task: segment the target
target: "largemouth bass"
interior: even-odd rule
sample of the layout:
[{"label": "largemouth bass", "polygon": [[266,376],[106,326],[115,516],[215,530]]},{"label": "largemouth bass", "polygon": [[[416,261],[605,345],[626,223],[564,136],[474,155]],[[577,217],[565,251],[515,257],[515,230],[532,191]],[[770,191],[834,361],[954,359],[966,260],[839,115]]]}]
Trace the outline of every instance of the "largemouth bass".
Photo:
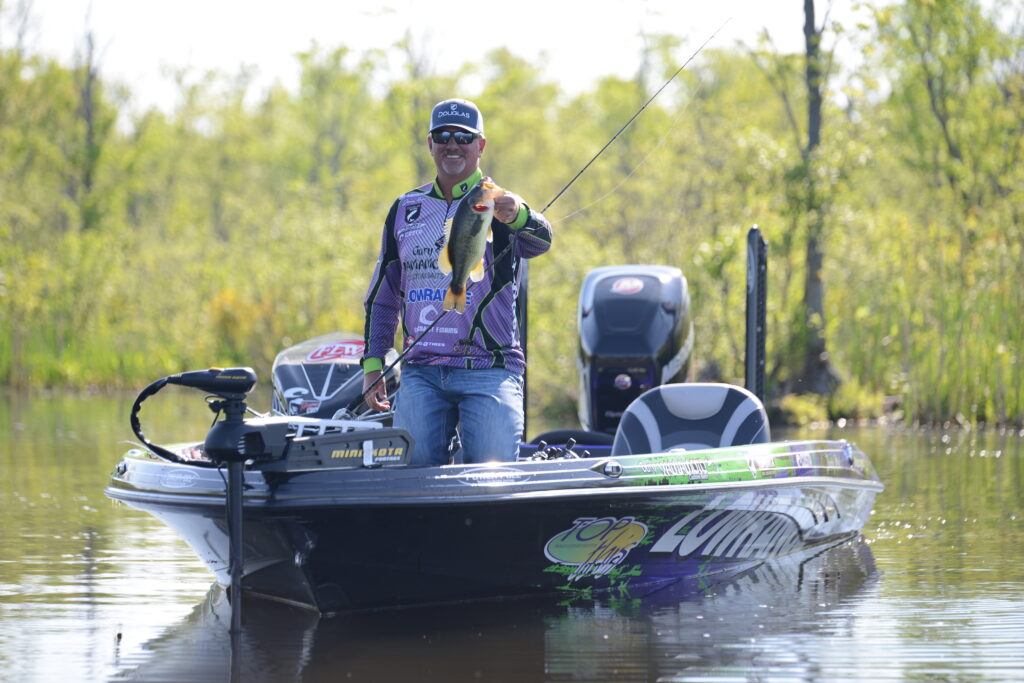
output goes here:
[{"label": "largemouth bass", "polygon": [[438,268],[445,273],[451,273],[451,282],[443,302],[444,311],[453,310],[461,314],[465,312],[467,281],[478,282],[484,277],[484,255],[487,242],[492,241],[491,225],[494,209],[494,200],[504,194],[504,190],[497,186],[489,177],[485,177],[469,191],[458,207],[454,216],[445,222],[445,244],[438,255]]}]

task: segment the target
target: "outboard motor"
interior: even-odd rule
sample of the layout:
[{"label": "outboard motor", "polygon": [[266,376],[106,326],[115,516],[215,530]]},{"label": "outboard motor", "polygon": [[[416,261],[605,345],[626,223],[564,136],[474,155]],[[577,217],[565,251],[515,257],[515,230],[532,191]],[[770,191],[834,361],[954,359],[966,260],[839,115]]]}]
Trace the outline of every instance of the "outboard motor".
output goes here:
[{"label": "outboard motor", "polygon": [[578,311],[579,346],[578,359],[580,381],[579,402],[579,420],[584,430],[614,434],[624,410],[639,395],[656,385],[686,381],[693,344],[693,328],[690,316],[690,303],[686,279],[678,268],[652,265],[625,265],[595,268],[587,275],[581,289]]},{"label": "outboard motor", "polygon": [[[355,406],[349,406],[354,401],[358,401],[361,395],[363,374],[359,361],[364,351],[363,335],[346,332],[335,332],[302,342],[279,353],[272,366],[273,390],[272,408],[275,413],[329,419],[335,417],[338,411],[350,408],[357,413],[367,410],[365,403],[360,402]],[[397,367],[388,374],[387,382],[389,396],[396,390],[399,379],[399,371]],[[398,357],[392,348],[385,359],[386,368]]]}]

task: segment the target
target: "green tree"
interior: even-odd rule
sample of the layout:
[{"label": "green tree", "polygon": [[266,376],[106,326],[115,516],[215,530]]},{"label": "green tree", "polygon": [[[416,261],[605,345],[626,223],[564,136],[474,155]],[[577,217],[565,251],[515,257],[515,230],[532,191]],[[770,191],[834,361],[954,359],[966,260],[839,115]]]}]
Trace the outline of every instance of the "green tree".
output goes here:
[{"label": "green tree", "polygon": [[[890,148],[894,162],[915,176],[916,191],[902,200],[903,211],[911,212],[911,222],[926,228],[913,233],[914,250],[924,257],[920,287],[909,294],[914,305],[901,338],[906,345],[903,372],[912,384],[933,386],[938,390],[914,396],[913,412],[933,417],[959,412],[970,420],[1005,419],[1009,400],[1020,406],[1020,389],[1007,390],[1008,376],[1020,377],[1019,361],[1023,334],[1019,316],[1004,315],[1020,302],[1020,287],[1007,287],[1020,263],[1022,225],[1020,207],[1022,180],[1024,100],[1021,96],[1021,38],[1000,31],[996,18],[972,0],[933,2],[912,1],[877,13],[882,63],[893,88],[883,111],[889,135],[902,142]],[[997,354],[984,350],[987,340],[998,340]]]}]

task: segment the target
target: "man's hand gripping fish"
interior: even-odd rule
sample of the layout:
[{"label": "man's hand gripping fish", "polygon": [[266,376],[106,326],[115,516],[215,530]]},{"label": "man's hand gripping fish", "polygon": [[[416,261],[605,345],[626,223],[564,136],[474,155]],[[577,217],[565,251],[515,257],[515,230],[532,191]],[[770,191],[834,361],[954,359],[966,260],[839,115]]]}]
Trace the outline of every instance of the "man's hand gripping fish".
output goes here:
[{"label": "man's hand gripping fish", "polygon": [[492,241],[491,223],[494,211],[494,200],[505,194],[504,190],[496,185],[488,176],[471,189],[458,207],[454,216],[445,223],[445,244],[438,255],[438,267],[445,274],[452,273],[451,283],[443,301],[444,310],[454,310],[460,314],[465,312],[467,280],[478,282],[484,277],[484,256],[486,243]]}]

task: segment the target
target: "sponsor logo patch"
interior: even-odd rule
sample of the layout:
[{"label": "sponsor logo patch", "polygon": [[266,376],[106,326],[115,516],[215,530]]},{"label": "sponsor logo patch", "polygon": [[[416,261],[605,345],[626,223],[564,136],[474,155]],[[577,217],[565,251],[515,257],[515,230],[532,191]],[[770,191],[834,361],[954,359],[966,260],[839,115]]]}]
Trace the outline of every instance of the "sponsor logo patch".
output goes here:
[{"label": "sponsor logo patch", "polygon": [[306,358],[306,362],[324,362],[341,359],[350,360],[358,360],[364,352],[365,345],[363,340],[359,339],[348,339],[331,342],[323,345],[312,351]]},{"label": "sponsor logo patch", "polygon": [[193,487],[199,476],[195,472],[188,470],[173,469],[162,474],[160,479],[161,485],[167,488],[180,489]]},{"label": "sponsor logo patch", "polygon": [[709,478],[708,467],[711,461],[703,459],[699,460],[684,460],[676,462],[640,463],[640,470],[646,474],[669,476],[686,476],[692,481],[703,481]]},{"label": "sponsor logo patch", "polygon": [[[448,287],[438,288],[420,288],[410,289],[406,297],[407,303],[431,302],[443,302]],[[472,291],[467,289],[467,304],[472,302],[473,295]]]},{"label": "sponsor logo patch", "polygon": [[505,467],[482,467],[466,470],[458,475],[458,479],[461,483],[472,486],[497,486],[525,482],[531,478],[531,474],[516,469]]},{"label": "sponsor logo patch", "polygon": [[401,261],[403,270],[411,272],[422,271],[431,271],[434,273],[439,273],[437,265],[438,257],[437,255],[438,251],[429,247],[419,246],[415,246],[411,251],[412,258],[405,258]]},{"label": "sponsor logo patch", "polygon": [[612,293],[623,295],[631,295],[636,294],[643,290],[644,284],[641,279],[632,277],[620,278],[613,282],[611,289]]},{"label": "sponsor logo patch", "polygon": [[575,568],[567,579],[571,583],[588,576],[598,577],[604,576],[623,563],[630,551],[640,543],[648,533],[647,525],[630,516],[620,518],[612,517],[582,517],[575,519],[572,526],[550,538],[544,548],[545,556],[553,562]]},{"label": "sponsor logo patch", "polygon": [[321,402],[320,401],[298,398],[289,402],[289,414],[296,415],[302,415],[316,412],[321,407]]}]

